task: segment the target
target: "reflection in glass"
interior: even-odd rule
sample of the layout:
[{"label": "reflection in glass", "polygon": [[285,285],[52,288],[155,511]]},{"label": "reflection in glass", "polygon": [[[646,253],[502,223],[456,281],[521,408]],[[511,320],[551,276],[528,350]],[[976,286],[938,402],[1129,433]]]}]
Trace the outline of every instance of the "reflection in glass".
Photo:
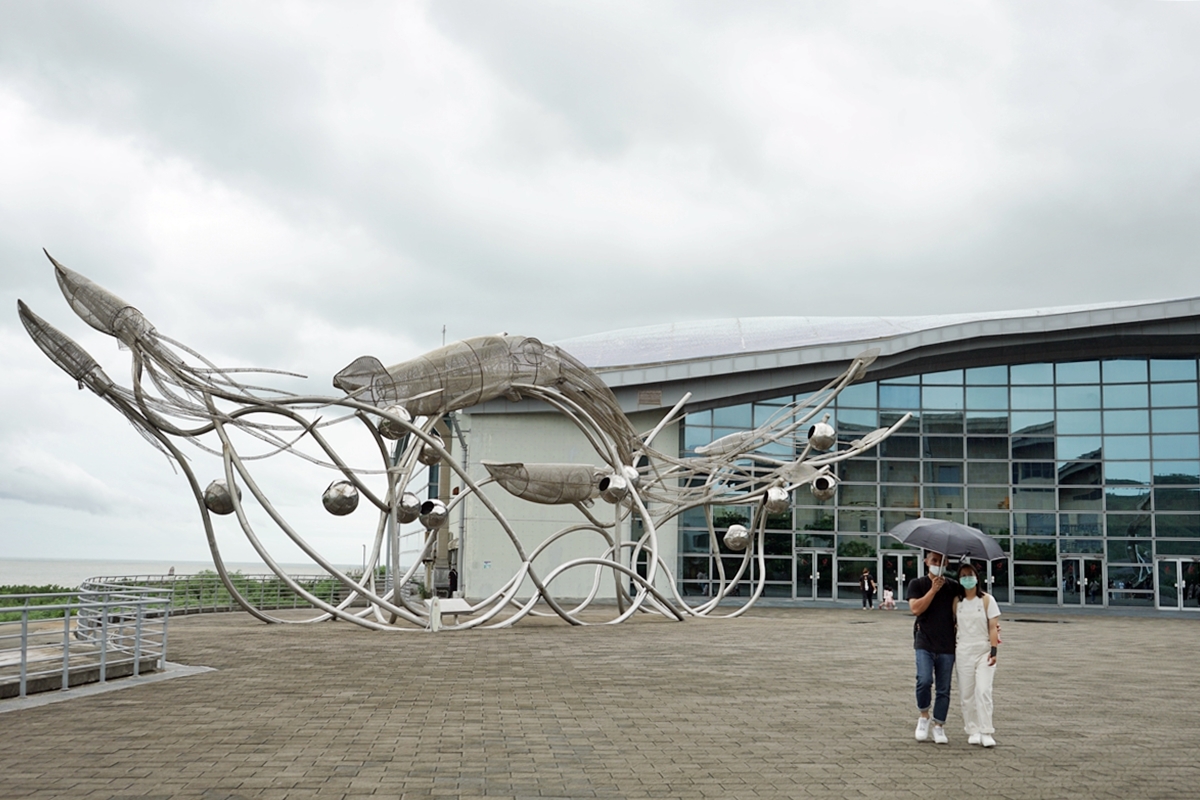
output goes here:
[{"label": "reflection in glass", "polygon": [[959,369],[930,373],[926,373],[922,378],[922,382],[926,385],[952,385],[961,386],[963,383],[963,370]]},{"label": "reflection in glass", "polygon": [[1051,485],[1055,483],[1056,470],[1054,462],[1012,462],[1012,484],[1025,486],[1032,485]]},{"label": "reflection in glass", "polygon": [[858,458],[840,462],[837,466],[839,480],[854,482],[866,482],[873,483],[877,482],[877,460]]},{"label": "reflection in glass", "polygon": [[744,430],[752,427],[752,416],[750,403],[713,409],[714,426],[724,426]]},{"label": "reflection in glass", "polygon": [[1009,491],[1007,487],[991,487],[969,486],[968,491],[968,506],[972,509],[992,510],[997,509],[1008,509],[1010,506]]},{"label": "reflection in glass", "polygon": [[1064,539],[1059,541],[1059,547],[1060,553],[1083,554],[1104,554],[1103,539]]},{"label": "reflection in glass", "polygon": [[818,508],[796,508],[795,514],[797,530],[812,531],[832,531],[834,527],[834,520],[832,509]]},{"label": "reflection in glass", "polygon": [[884,482],[907,483],[920,483],[920,462],[914,461],[882,461],[881,468]]},{"label": "reflection in glass", "polygon": [[1055,540],[1051,538],[1044,539],[1024,538],[1016,538],[1014,542],[1013,558],[1017,561],[1037,561],[1048,562],[1057,560],[1057,548]]},{"label": "reflection in glass", "polygon": [[834,417],[836,430],[841,431],[846,431],[866,433],[879,427],[878,422],[878,414],[875,410],[861,409],[845,409],[840,407]]},{"label": "reflection in glass", "polygon": [[1059,509],[1065,511],[1102,510],[1102,493],[1099,487],[1060,487],[1058,491]]},{"label": "reflection in glass", "polygon": [[[994,537],[1007,537],[1010,533],[1009,515],[1005,513],[998,513],[980,512],[972,510],[968,514],[968,524]],[[1007,551],[1006,539],[1002,546]]]},{"label": "reflection in glass", "polygon": [[993,462],[968,462],[967,469],[967,481],[972,484],[1002,484],[1007,485],[1009,481],[1009,470],[1005,464]]},{"label": "reflection in glass", "polygon": [[959,410],[964,408],[963,391],[961,387],[926,386],[922,390],[922,406],[926,409],[936,409]]},{"label": "reflection in glass", "polygon": [[1106,436],[1103,439],[1104,455],[1106,459],[1148,459],[1150,455],[1150,443],[1146,436]]},{"label": "reflection in glass", "polygon": [[916,410],[920,408],[921,390],[919,386],[908,386],[889,384],[881,384],[879,388],[879,408],[886,409]]},{"label": "reflection in glass", "polygon": [[1159,384],[1152,384],[1150,389],[1151,405],[1155,407],[1164,407],[1185,406],[1196,407],[1198,402],[1197,385],[1194,381],[1189,383]]},{"label": "reflection in glass", "polygon": [[780,411],[785,402],[791,402],[791,396],[781,400],[757,403],[753,404],[753,423],[755,427],[766,424],[770,419]]},{"label": "reflection in glass", "polygon": [[[919,512],[913,511],[888,511],[886,510],[882,512],[883,530],[888,531],[897,525],[909,519],[913,519],[919,517]],[[898,545],[902,547],[898,541],[892,540],[884,539],[884,546],[889,547]]]},{"label": "reflection in glass", "polygon": [[1150,514],[1106,514],[1106,525],[1107,535],[1111,537],[1117,536],[1124,537],[1147,537],[1151,536],[1150,525]]},{"label": "reflection in glass", "polygon": [[1007,413],[1000,414],[985,412],[967,412],[966,428],[968,433],[978,433],[1005,434],[1009,433],[1008,417]]},{"label": "reflection in glass", "polygon": [[1200,510],[1200,489],[1168,487],[1156,487],[1154,491],[1156,511],[1189,511]]},{"label": "reflection in glass", "polygon": [[1010,367],[1011,381],[1012,385],[1047,384],[1052,384],[1054,380],[1054,369],[1052,364],[1043,363],[1029,364],[1014,365]]},{"label": "reflection in glass", "polygon": [[1105,410],[1103,414],[1104,422],[1104,430],[1106,434],[1144,434],[1149,432],[1149,412],[1143,408],[1136,410],[1114,411]]},{"label": "reflection in glass", "polygon": [[1062,460],[1098,460],[1101,456],[1101,438],[1097,436],[1058,436],[1057,441],[1057,459]]},{"label": "reflection in glass", "polygon": [[1054,510],[1056,506],[1055,490],[1051,488],[1013,488],[1012,506],[1014,509],[1031,510]]},{"label": "reflection in glass", "polygon": [[924,456],[928,458],[949,459],[963,459],[963,439],[959,437],[939,436],[924,436]]},{"label": "reflection in glass", "polygon": [[1105,384],[1103,391],[1104,403],[1105,408],[1133,408],[1146,407],[1149,401],[1147,388],[1146,384],[1112,385]]},{"label": "reflection in glass", "polygon": [[877,515],[875,511],[840,509],[838,516],[838,530],[867,533],[877,532]]},{"label": "reflection in glass", "polygon": [[1058,483],[1065,485],[1101,485],[1101,462],[1070,461],[1069,462],[1059,462],[1058,467]]},{"label": "reflection in glass", "polygon": [[1001,459],[1006,460],[1009,456],[1009,439],[1000,437],[967,437],[967,457],[973,459],[987,459],[992,460]]},{"label": "reflection in glass", "polygon": [[935,519],[943,519],[964,524],[964,514],[961,510],[939,509],[934,509],[926,508],[923,512],[923,516]]},{"label": "reflection in glass", "polygon": [[1150,364],[1150,380],[1158,381],[1195,380],[1197,376],[1195,359],[1151,359]]},{"label": "reflection in glass", "polygon": [[687,450],[693,450],[697,447],[710,443],[713,439],[712,429],[707,427],[702,427],[695,425],[688,424],[684,426],[684,448]]},{"label": "reflection in glass", "polygon": [[1054,409],[1054,392],[1053,387],[1045,386],[1037,386],[1029,387],[1013,386],[1011,390],[1011,408],[1015,410],[1022,409]]},{"label": "reflection in glass", "polygon": [[1195,433],[1199,430],[1198,423],[1197,410],[1193,408],[1187,409],[1156,409],[1151,412],[1152,427],[1155,433]]},{"label": "reflection in glass", "polygon": [[[899,428],[897,429],[897,433],[917,433],[920,429],[921,414],[917,413],[911,413],[908,420]],[[880,426],[890,428],[898,423],[908,412],[894,412],[884,411],[880,413]]]},{"label": "reflection in glass", "polygon": [[1154,460],[1153,478],[1154,484],[1193,484],[1200,483],[1200,461],[1164,461]]},{"label": "reflection in glass", "polygon": [[1006,410],[1008,406],[1008,388],[1003,386],[995,387],[973,387],[969,386],[966,390],[966,408],[971,409],[989,409]]},{"label": "reflection in glass", "polygon": [[1165,540],[1156,542],[1156,550],[1159,556],[1168,555],[1186,556],[1194,558],[1200,557],[1200,540]]},{"label": "reflection in glass", "polygon": [[946,462],[927,461],[924,466],[925,478],[926,483],[942,483],[961,484],[963,480],[963,463],[958,461]]},{"label": "reflection in glass", "polygon": [[1118,539],[1108,538],[1107,543],[1107,554],[1110,561],[1117,562],[1148,563],[1151,559],[1151,544],[1150,540],[1124,539]]},{"label": "reflection in glass", "polygon": [[972,368],[965,370],[965,383],[970,386],[998,385],[1002,386],[1008,384],[1008,368],[1004,365]]},{"label": "reflection in glass", "polygon": [[1116,487],[1109,487],[1105,493],[1105,506],[1108,511],[1150,511],[1150,488]]},{"label": "reflection in glass", "polygon": [[1056,368],[1056,381],[1060,384],[1077,384],[1100,383],[1100,373],[1099,362],[1093,361],[1079,362],[1059,363]]},{"label": "reflection in glass", "polygon": [[924,509],[963,509],[963,491],[961,487],[955,486],[928,486],[924,487]]},{"label": "reflection in glass", "polygon": [[1021,535],[1033,535],[1054,536],[1056,520],[1054,513],[1030,513],[1020,512],[1013,514],[1014,533]]},{"label": "reflection in glass", "polygon": [[1060,411],[1057,416],[1057,429],[1059,434],[1073,435],[1088,434],[1101,434],[1101,413],[1094,411]]},{"label": "reflection in glass", "polygon": [[848,385],[838,396],[837,403],[839,408],[844,407],[875,408],[877,400],[876,395],[877,385],[874,381]]},{"label": "reflection in glass", "polygon": [[876,504],[877,488],[875,484],[868,485],[852,484],[842,484],[837,487],[839,506],[868,506],[873,508]]},{"label": "reflection in glass", "polygon": [[920,441],[919,437],[909,436],[893,435],[879,444],[880,456],[886,458],[918,458],[920,454]]},{"label": "reflection in glass", "polygon": [[1054,435],[1055,429],[1055,416],[1053,411],[1028,411],[1020,412],[1014,411],[1011,416],[1011,426],[1014,434],[1037,435],[1043,436]]},{"label": "reflection in glass", "polygon": [[1145,382],[1147,378],[1147,362],[1142,359],[1121,359],[1103,362],[1103,383],[1128,383]]},{"label": "reflection in glass", "polygon": [[1152,591],[1153,587],[1153,576],[1149,565],[1134,567],[1116,567],[1109,565],[1108,572],[1109,605],[1126,606],[1152,606],[1154,602]]},{"label": "reflection in glass", "polygon": [[1200,514],[1157,514],[1155,518],[1155,535],[1157,539],[1168,538],[1177,538],[1200,539]]},{"label": "reflection in glass", "polygon": [[897,508],[920,508],[920,501],[919,495],[920,489],[916,486],[890,485],[884,484],[881,488],[881,503],[884,507]]},{"label": "reflection in glass", "polygon": [[963,412],[955,412],[935,411],[925,413],[922,421],[924,431],[930,433],[948,433],[961,435],[963,431]]},{"label": "reflection in glass", "polygon": [[1012,455],[1013,459],[1031,460],[1036,459],[1055,460],[1055,440],[1051,438],[1015,436],[1012,439]]},{"label": "reflection in glass", "polygon": [[711,425],[711,409],[687,414],[684,422],[685,426],[698,425],[708,426]]},{"label": "reflection in glass", "polygon": [[1061,409],[1095,409],[1100,407],[1100,388],[1096,385],[1082,385],[1078,386],[1061,386],[1057,388],[1056,393],[1057,406]]},{"label": "reflection in glass", "polygon": [[1190,460],[1200,458],[1200,439],[1195,435],[1153,435],[1152,440],[1153,450],[1155,459],[1184,460]]},{"label": "reflection in glass", "polygon": [[1095,537],[1102,536],[1101,523],[1101,518],[1100,514],[1082,513],[1064,513],[1059,515],[1059,528],[1061,536],[1078,537]]},{"label": "reflection in glass", "polygon": [[1111,461],[1104,464],[1105,482],[1109,484],[1148,484],[1150,480],[1150,464],[1146,461],[1121,462]]}]

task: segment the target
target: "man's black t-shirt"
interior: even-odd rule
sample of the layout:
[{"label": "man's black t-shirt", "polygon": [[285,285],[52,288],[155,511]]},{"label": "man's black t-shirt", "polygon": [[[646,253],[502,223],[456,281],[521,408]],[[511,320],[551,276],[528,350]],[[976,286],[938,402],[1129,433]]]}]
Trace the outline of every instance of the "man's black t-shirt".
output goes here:
[{"label": "man's black t-shirt", "polygon": [[[934,653],[951,654],[955,652],[955,622],[953,612],[953,601],[964,594],[960,584],[951,578],[946,578],[945,582],[923,614],[918,616],[914,624],[914,649],[923,649]],[[906,599],[910,601],[925,596],[933,585],[929,576],[923,576],[910,581],[906,593]]]}]

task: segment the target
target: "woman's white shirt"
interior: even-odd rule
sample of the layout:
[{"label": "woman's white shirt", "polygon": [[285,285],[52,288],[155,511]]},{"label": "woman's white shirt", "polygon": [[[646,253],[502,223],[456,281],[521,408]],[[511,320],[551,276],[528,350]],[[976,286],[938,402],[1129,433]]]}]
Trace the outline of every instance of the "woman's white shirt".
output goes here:
[{"label": "woman's white shirt", "polygon": [[988,631],[988,620],[1000,616],[1000,610],[997,603],[993,597],[988,597],[986,616],[982,596],[977,595],[974,599],[961,598],[958,602],[957,611],[956,645],[979,645],[990,646],[990,639]]}]

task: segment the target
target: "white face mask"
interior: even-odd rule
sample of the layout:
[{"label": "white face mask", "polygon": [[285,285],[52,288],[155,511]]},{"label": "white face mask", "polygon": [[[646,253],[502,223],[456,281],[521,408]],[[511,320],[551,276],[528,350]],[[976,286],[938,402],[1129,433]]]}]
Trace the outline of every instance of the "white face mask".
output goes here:
[{"label": "white face mask", "polygon": [[943,571],[943,566],[929,565],[929,571],[930,575],[934,577],[938,577],[942,575]]}]

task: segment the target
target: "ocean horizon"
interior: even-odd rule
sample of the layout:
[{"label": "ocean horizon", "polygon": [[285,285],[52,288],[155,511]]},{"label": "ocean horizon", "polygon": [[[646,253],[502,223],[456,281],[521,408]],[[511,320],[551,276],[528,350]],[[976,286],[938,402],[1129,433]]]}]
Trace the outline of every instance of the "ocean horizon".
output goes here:
[{"label": "ocean horizon", "polygon": [[[195,574],[206,570],[215,571],[212,561],[69,559],[42,559],[0,558],[0,585],[56,585],[74,588],[87,579],[97,577],[166,575],[173,568],[176,575]],[[227,562],[225,564],[228,571],[249,575],[270,574],[270,569],[262,562]],[[289,563],[279,565],[292,575],[320,574],[324,571],[314,563]],[[361,570],[361,565],[338,565],[343,570]]]}]

